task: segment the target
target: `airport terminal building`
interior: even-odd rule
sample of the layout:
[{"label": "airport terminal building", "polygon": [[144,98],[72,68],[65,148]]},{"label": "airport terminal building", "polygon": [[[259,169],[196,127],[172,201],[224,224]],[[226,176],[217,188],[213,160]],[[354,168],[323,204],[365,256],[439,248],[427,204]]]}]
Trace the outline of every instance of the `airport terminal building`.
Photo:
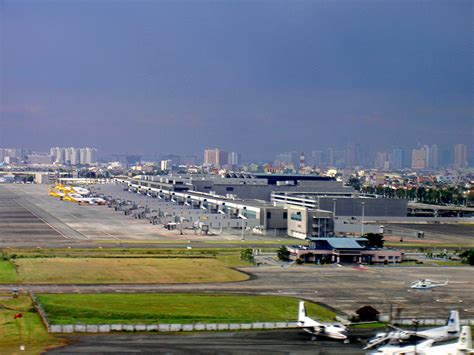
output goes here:
[{"label": "airport terminal building", "polygon": [[365,263],[369,264],[376,263],[382,264],[393,263],[399,263],[403,261],[403,255],[399,250],[384,248],[370,248],[364,245],[368,240],[364,238],[343,238],[339,237],[327,238],[307,237],[311,244],[307,247],[295,246],[286,247],[290,253],[290,260],[300,260],[305,263],[313,263],[317,264],[332,263]]},{"label": "airport terminal building", "polygon": [[[257,233],[272,235],[287,235],[302,239],[309,237],[331,237],[336,235],[341,224],[339,217],[335,226],[334,210],[338,216],[360,217],[364,208],[366,216],[374,214],[402,215],[404,207],[406,217],[406,201],[381,198],[371,195],[359,195],[352,188],[343,186],[343,183],[332,178],[307,175],[234,175],[226,177],[205,175],[201,176],[142,176],[115,180],[126,185],[129,192],[135,192],[141,196],[136,198],[137,206],[143,204],[141,208],[157,210],[162,220],[166,220],[170,223],[184,223],[183,215],[194,215],[186,219],[194,223],[197,219],[203,223],[207,223],[209,228],[252,228]],[[344,224],[344,233],[353,229],[361,230],[356,224]],[[127,196],[121,196],[122,201]]]}]

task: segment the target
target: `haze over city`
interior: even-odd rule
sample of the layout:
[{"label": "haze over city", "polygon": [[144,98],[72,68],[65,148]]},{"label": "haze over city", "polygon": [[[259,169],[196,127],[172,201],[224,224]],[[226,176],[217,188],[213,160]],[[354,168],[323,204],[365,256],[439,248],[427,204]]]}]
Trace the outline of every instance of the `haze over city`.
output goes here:
[{"label": "haze over city", "polygon": [[280,152],[311,150],[326,146],[345,147],[350,143],[366,145],[375,150],[390,149],[395,146],[412,148],[419,144],[436,144],[442,149],[474,141],[473,117],[472,26],[472,1],[386,2],[363,1],[351,2],[304,1],[291,3],[284,1],[261,2],[35,1],[2,0],[0,4],[1,44],[0,147],[24,147],[47,152],[51,146],[95,146],[102,152],[202,154],[204,148],[215,147],[240,152],[249,159],[271,159]]}]

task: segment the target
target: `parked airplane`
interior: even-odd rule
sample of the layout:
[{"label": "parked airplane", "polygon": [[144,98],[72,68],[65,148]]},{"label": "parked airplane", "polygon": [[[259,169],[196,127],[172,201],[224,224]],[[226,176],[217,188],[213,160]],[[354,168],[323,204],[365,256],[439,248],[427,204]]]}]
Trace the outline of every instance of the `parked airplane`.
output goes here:
[{"label": "parked airplane", "polygon": [[443,283],[436,283],[435,281],[427,279],[421,279],[412,283],[411,288],[412,289],[423,290],[427,290],[432,289],[438,287],[444,286],[448,284],[448,280],[447,280]]},{"label": "parked airplane", "polygon": [[470,354],[474,354],[474,351],[472,343],[472,339],[471,328],[468,326],[463,326],[461,333],[457,342],[449,344],[445,344],[441,345],[433,346],[424,350],[423,355],[453,355]]},{"label": "parked airplane", "polygon": [[342,325],[338,324],[326,323],[322,323],[318,322],[307,316],[305,306],[303,301],[299,301],[298,323],[298,327],[300,327],[304,330],[312,335],[314,340],[318,336],[320,336],[340,340],[347,340],[346,327]]},{"label": "parked airplane", "polygon": [[64,186],[63,184],[57,183],[54,188],[60,191],[64,192],[68,192],[77,193],[84,196],[89,195],[90,191],[87,189],[81,187],[75,186]]},{"label": "parked airplane", "polygon": [[74,202],[81,204],[105,204],[106,201],[104,199],[92,197],[83,197],[82,195],[75,193],[70,193],[66,192],[64,198],[63,196],[63,200]]},{"label": "parked airplane", "polygon": [[474,350],[472,347],[472,343],[471,330],[469,326],[463,326],[458,341],[453,343],[433,346],[434,340],[432,339],[423,341],[416,344],[405,346],[388,345],[380,348],[375,352],[371,355],[407,355],[411,354],[422,355],[459,355],[474,354]]},{"label": "parked airplane", "polygon": [[61,191],[54,188],[50,188],[49,191],[49,196],[56,197],[61,199],[65,196],[64,192]]},{"label": "parked airplane", "polygon": [[389,326],[395,330],[387,333],[378,333],[373,339],[369,340],[368,344],[365,349],[373,348],[379,345],[395,343],[399,343],[404,341],[417,340],[433,340],[434,342],[438,342],[452,339],[459,336],[460,330],[459,312],[455,310],[450,312],[449,317],[445,326],[433,328],[427,330],[414,332],[414,331],[401,329],[396,327]]}]

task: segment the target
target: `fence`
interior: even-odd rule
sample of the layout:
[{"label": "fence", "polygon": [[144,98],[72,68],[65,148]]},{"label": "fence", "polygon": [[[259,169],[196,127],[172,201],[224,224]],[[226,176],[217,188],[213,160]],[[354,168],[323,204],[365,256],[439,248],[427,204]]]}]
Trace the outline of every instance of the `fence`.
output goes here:
[{"label": "fence", "polygon": [[[413,319],[393,319],[391,323],[391,324],[395,325],[408,326],[414,326],[415,322],[420,326],[441,326],[446,325],[447,320],[445,319],[415,319],[411,318]],[[462,326],[466,325],[474,326],[474,319],[461,319],[460,321],[460,325]]]},{"label": "fence", "polygon": [[236,330],[254,330],[277,329],[297,328],[297,322],[261,322],[259,323],[213,323],[205,324],[201,323],[189,324],[111,324],[89,325],[82,324],[68,325],[49,325],[48,330],[51,333],[105,333],[118,331],[133,332],[141,332],[145,331],[164,332],[199,331],[213,331]]},{"label": "fence", "polygon": [[33,291],[29,291],[29,297],[31,298],[32,302],[40,317],[43,323],[49,332],[51,332],[49,319],[48,319],[47,315],[42,306],[38,301],[34,292]]}]

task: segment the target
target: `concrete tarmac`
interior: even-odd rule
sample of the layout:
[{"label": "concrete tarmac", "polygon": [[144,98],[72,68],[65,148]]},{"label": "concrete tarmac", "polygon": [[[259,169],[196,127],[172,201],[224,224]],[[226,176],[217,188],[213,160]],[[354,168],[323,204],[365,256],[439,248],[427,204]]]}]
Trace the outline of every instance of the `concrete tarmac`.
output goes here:
[{"label": "concrete tarmac", "polygon": [[79,354],[83,353],[106,354],[154,353],[177,354],[278,354],[347,355],[355,355],[364,354],[363,344],[354,340],[354,343],[346,344],[337,341],[327,340],[310,341],[311,336],[303,331],[299,330],[289,330],[285,331],[258,331],[193,333],[176,335],[162,334],[142,334],[124,335],[120,334],[89,336],[72,336],[68,337],[72,344],[62,348],[51,350],[47,354]]}]

